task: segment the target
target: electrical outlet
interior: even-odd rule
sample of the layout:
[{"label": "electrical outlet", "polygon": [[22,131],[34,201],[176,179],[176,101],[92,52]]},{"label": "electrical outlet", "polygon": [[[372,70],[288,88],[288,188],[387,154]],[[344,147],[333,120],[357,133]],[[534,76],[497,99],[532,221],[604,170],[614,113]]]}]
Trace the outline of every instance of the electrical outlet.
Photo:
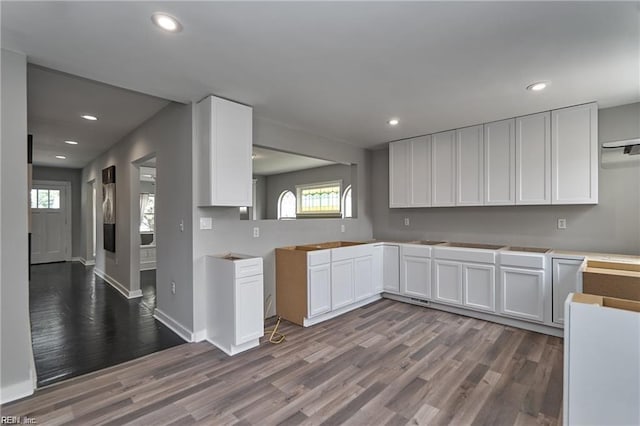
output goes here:
[{"label": "electrical outlet", "polygon": [[410,219],[407,217],[405,217],[404,220],[404,226],[410,226]]},{"label": "electrical outlet", "polygon": [[184,220],[181,220],[179,226],[179,228],[180,232],[184,232]]},{"label": "electrical outlet", "polygon": [[346,226],[343,224],[341,224],[341,231],[343,234],[346,230]]},{"label": "electrical outlet", "polygon": [[200,220],[200,229],[203,230],[211,230],[212,228],[212,218],[210,217],[201,217]]},{"label": "electrical outlet", "polygon": [[558,229],[566,229],[567,227],[567,222],[565,218],[560,218],[562,219],[558,219],[557,225]]},{"label": "electrical outlet", "polygon": [[176,293],[176,284],[173,280],[171,283],[171,292],[174,296]]},{"label": "electrical outlet", "polygon": [[253,230],[253,236],[254,238],[258,238],[260,235],[260,231],[259,227],[254,227]]}]

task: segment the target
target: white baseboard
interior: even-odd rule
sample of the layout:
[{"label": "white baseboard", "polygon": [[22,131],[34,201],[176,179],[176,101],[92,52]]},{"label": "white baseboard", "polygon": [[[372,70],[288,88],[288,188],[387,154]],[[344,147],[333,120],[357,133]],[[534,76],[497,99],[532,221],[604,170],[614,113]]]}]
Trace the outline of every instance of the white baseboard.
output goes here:
[{"label": "white baseboard", "polygon": [[194,342],[194,336],[192,332],[187,328],[168,315],[157,308],[154,311],[154,318],[156,319],[180,336],[182,338],[188,342]]},{"label": "white baseboard", "polygon": [[155,270],[156,268],[156,261],[151,261],[147,262],[141,262],[140,267],[140,271]]},{"label": "white baseboard", "polygon": [[23,398],[32,395],[34,392],[34,388],[33,379],[30,377],[29,379],[21,382],[4,387],[0,388],[0,403],[3,404]]},{"label": "white baseboard", "polygon": [[74,257],[70,260],[79,262],[83,265],[86,266],[90,266],[95,265],[95,260],[86,260],[85,258],[81,257]]},{"label": "white baseboard", "polygon": [[124,296],[128,299],[136,298],[142,296],[142,291],[139,289],[132,292],[114,278],[110,276],[103,271],[97,268],[94,268],[94,273],[103,279]]},{"label": "white baseboard", "polygon": [[86,260],[84,264],[86,265],[84,266],[94,266],[95,264],[95,260]]},{"label": "white baseboard", "polygon": [[194,342],[200,342],[206,340],[206,330],[200,330],[202,331],[194,332],[193,334],[193,338]]}]

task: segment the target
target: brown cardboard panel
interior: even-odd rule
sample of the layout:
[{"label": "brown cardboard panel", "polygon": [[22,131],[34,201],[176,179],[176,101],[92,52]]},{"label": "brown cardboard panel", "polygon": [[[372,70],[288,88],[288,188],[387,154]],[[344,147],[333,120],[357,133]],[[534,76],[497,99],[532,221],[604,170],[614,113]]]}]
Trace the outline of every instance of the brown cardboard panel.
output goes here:
[{"label": "brown cardboard panel", "polygon": [[611,308],[624,310],[636,312],[640,312],[640,302],[638,301],[628,300],[616,298],[599,296],[590,294],[577,293],[572,296],[572,302],[595,305]]},{"label": "brown cardboard panel", "polygon": [[294,323],[302,326],[304,318],[307,313],[307,253],[303,251],[298,251],[289,247],[276,249],[276,314],[285,319]]},{"label": "brown cardboard panel", "polygon": [[583,292],[585,293],[623,299],[640,301],[640,273],[633,271],[614,270],[610,269],[586,268],[583,274]]},{"label": "brown cardboard panel", "polygon": [[572,298],[572,302],[578,303],[589,304],[594,304],[602,306],[603,302],[603,297],[591,294],[575,293]]},{"label": "brown cardboard panel", "polygon": [[623,262],[604,261],[596,260],[588,260],[587,267],[616,270],[633,271],[640,272],[640,264],[627,263]]}]

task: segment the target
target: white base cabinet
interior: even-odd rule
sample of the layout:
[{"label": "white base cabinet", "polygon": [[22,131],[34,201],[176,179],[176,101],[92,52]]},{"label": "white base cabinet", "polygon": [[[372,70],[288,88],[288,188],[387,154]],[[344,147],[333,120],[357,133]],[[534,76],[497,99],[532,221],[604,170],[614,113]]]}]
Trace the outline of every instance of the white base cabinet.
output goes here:
[{"label": "white base cabinet", "polygon": [[565,302],[569,293],[578,293],[582,292],[582,272],[584,269],[585,260],[558,258],[552,258],[552,314],[553,322],[557,324],[564,324],[564,316]]},{"label": "white base cabinet", "polygon": [[264,335],[263,278],[262,258],[251,257],[245,255],[231,254],[220,256],[206,256],[207,280],[206,296],[207,300],[207,322],[206,339],[211,343],[229,355],[233,355],[259,345],[259,338]]},{"label": "white base cabinet", "polygon": [[470,308],[491,312],[495,312],[495,287],[496,270],[494,265],[476,264],[467,263],[463,265],[463,291],[464,297],[463,304]]},{"label": "white base cabinet", "polygon": [[381,270],[380,272],[382,280],[382,288],[384,292],[399,294],[400,290],[400,247],[396,244],[384,244],[380,246],[382,263],[380,264]]},{"label": "white base cabinet", "polygon": [[545,275],[544,270],[540,270],[501,266],[501,283],[502,297],[501,314],[529,320],[543,322],[544,320],[544,299]]},{"label": "white base cabinet", "polygon": [[331,297],[331,267],[330,263],[308,266],[308,278],[307,282],[308,288],[308,317],[313,317],[330,311],[332,302]]},{"label": "white base cabinet", "polygon": [[462,305],[463,301],[462,266],[461,262],[433,259],[434,279],[434,300],[446,303],[458,305]]},{"label": "white base cabinet", "polygon": [[414,245],[404,244],[401,248],[401,265],[400,272],[401,294],[407,296],[427,300],[431,298],[431,247],[427,246]]}]

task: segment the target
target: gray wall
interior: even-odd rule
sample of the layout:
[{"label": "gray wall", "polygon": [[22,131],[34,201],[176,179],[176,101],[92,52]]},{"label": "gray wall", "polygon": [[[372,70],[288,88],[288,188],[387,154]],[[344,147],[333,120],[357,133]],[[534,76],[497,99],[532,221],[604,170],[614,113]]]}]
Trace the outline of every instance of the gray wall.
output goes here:
[{"label": "gray wall", "polygon": [[81,215],[82,169],[75,169],[51,167],[33,166],[33,180],[45,180],[70,182],[71,186],[71,192],[72,210],[71,214],[72,230],[72,257],[83,257],[81,238]]},{"label": "gray wall", "polygon": [[304,170],[267,176],[266,179],[266,219],[277,219],[278,200],[280,195],[284,190],[288,190],[296,194],[296,185],[310,184],[329,181],[342,180],[342,191],[351,183],[351,166],[342,164],[337,164]]},{"label": "gray wall", "polygon": [[[98,185],[97,197],[98,209],[97,215],[98,229],[102,230],[102,215],[101,170],[112,165],[116,165],[116,253],[103,250],[102,231],[97,234],[96,267],[115,279],[128,289],[134,291],[139,289],[139,196],[140,188],[139,171],[134,162],[155,156],[157,167],[156,189],[157,259],[156,282],[158,309],[185,327],[191,327],[193,298],[192,293],[192,237],[191,156],[192,126],[191,106],[171,103],[83,169],[83,182],[89,182],[95,179]],[[85,196],[83,200],[83,216],[86,225],[91,210]],[[171,294],[171,281],[176,281],[176,295]],[[185,231],[179,231],[181,220]]]},{"label": "gray wall", "polygon": [[[372,183],[375,193],[373,200],[373,218],[374,236],[378,239],[440,239],[444,240],[524,245],[565,249],[640,255],[640,166],[599,170],[599,205],[562,206],[465,207],[447,208],[393,209],[388,208],[388,149],[373,152]],[[640,103],[599,110],[599,142],[640,137]],[[567,218],[567,230],[557,230],[557,218]],[[410,227],[404,227],[404,217],[410,218]]]},{"label": "gray wall", "polygon": [[140,188],[139,186],[140,193],[156,194],[155,193],[155,184],[151,182],[145,181],[140,181]]},{"label": "gray wall", "polygon": [[0,183],[1,192],[0,205],[0,403],[33,393],[35,375],[30,334],[28,283],[28,234],[27,117],[26,88],[26,56],[2,49],[1,54],[1,106]]},{"label": "gray wall", "polygon": [[[205,285],[214,285],[205,277],[204,264],[204,255],[231,252],[244,253],[263,257],[264,265],[264,292],[265,298],[272,294],[273,303],[266,316],[275,314],[275,248],[290,245],[336,240],[366,240],[372,237],[372,227],[369,208],[365,194],[369,193],[368,180],[370,160],[369,151],[309,134],[263,119],[254,117],[254,144],[329,160],[357,164],[357,181],[362,183],[354,197],[357,201],[359,214],[357,219],[314,219],[290,221],[265,220],[261,221],[240,221],[237,208],[194,207],[194,223],[199,223],[199,217],[213,217],[213,230],[200,230],[194,227],[193,241],[194,245],[194,331],[199,334],[204,328],[206,305],[204,294]],[[203,173],[194,167],[194,191],[196,195]],[[260,228],[260,238],[252,238],[252,229],[256,226]],[[346,224],[346,233],[341,233],[340,224]]]}]

